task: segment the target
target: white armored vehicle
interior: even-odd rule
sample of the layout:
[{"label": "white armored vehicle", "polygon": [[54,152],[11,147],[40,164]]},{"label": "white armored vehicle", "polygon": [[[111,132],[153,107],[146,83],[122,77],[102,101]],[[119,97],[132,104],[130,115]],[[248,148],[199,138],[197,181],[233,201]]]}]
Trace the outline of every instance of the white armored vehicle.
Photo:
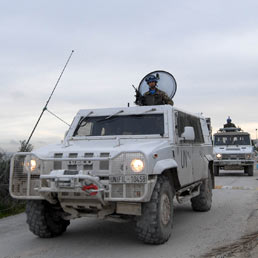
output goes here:
[{"label": "white armored vehicle", "polygon": [[218,176],[220,172],[220,169],[229,170],[244,170],[244,173],[248,174],[249,176],[253,176],[254,166],[254,149],[251,143],[250,137],[249,133],[241,131],[241,128],[230,127],[228,128],[221,128],[214,136],[214,156],[215,154],[214,163],[214,175]]},{"label": "white armored vehicle", "polygon": [[80,110],[75,117],[65,138],[61,144],[53,145],[36,150],[31,153],[18,153],[13,156],[11,164],[10,185],[10,193],[15,198],[28,200],[26,209],[27,217],[27,222],[31,231],[39,237],[52,237],[62,234],[69,224],[70,219],[82,217],[93,217],[117,221],[130,220],[135,223],[138,238],[146,243],[161,244],[168,240],[172,231],[173,217],[173,200],[175,199],[180,203],[190,201],[194,211],[210,211],[212,200],[212,189],[214,185],[212,150],[212,145],[205,118],[199,115],[195,115],[181,110],[170,105],[157,105],[155,106],[140,106],[130,107]]}]

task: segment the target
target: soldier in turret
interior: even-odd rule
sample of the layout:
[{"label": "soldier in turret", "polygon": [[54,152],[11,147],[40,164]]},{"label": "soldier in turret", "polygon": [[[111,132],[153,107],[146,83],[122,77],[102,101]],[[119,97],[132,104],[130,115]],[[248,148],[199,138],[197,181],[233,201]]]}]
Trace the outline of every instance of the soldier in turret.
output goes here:
[{"label": "soldier in turret", "polygon": [[227,122],[228,123],[224,124],[224,128],[236,128],[235,124],[231,122],[233,121],[230,119],[232,118],[228,117]]},{"label": "soldier in turret", "polygon": [[147,83],[149,87],[149,91],[146,92],[143,96],[143,101],[142,105],[159,105],[168,104],[172,105],[174,104],[173,102],[164,91],[159,90],[156,86],[157,86],[158,79],[153,75],[149,75],[145,80]]}]

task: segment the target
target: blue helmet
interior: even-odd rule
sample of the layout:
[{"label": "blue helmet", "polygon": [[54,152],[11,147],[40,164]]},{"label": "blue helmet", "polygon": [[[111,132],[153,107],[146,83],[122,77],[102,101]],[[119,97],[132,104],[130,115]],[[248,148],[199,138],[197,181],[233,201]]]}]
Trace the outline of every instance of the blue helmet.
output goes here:
[{"label": "blue helmet", "polygon": [[228,117],[227,122],[227,123],[231,123],[231,121],[232,121],[230,117]]},{"label": "blue helmet", "polygon": [[157,82],[158,80],[156,76],[152,75],[149,76],[144,80],[148,83],[153,82]]}]

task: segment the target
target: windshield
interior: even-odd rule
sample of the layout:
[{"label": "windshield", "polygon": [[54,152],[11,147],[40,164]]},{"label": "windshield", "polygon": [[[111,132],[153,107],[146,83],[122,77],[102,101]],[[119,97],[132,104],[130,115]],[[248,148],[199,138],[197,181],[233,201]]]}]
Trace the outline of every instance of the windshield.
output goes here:
[{"label": "windshield", "polygon": [[79,122],[73,136],[101,136],[124,135],[145,135],[158,134],[163,136],[164,132],[164,119],[163,114],[144,114],[140,115],[113,116],[86,117],[82,117]]},{"label": "windshield", "polygon": [[250,139],[249,135],[234,135],[220,136],[216,135],[214,141],[214,145],[250,145]]}]

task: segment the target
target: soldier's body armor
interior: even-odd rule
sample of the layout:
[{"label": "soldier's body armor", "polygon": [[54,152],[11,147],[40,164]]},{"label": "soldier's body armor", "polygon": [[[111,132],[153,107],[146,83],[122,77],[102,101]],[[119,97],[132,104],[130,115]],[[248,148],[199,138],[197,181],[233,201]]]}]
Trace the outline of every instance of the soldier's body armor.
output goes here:
[{"label": "soldier's body armor", "polygon": [[144,94],[143,99],[143,105],[159,105],[168,104],[173,105],[173,101],[166,95],[166,93],[158,89],[155,90],[157,91],[153,94],[152,95],[149,91]]},{"label": "soldier's body armor", "polygon": [[228,128],[233,127],[231,128],[236,128],[235,124],[233,123],[226,123],[228,124],[224,124],[224,128]]},{"label": "soldier's body armor", "polygon": [[164,104],[162,98],[162,96],[158,94],[151,95],[149,94],[145,96],[143,97],[145,97],[144,100],[144,104],[147,105],[160,105]]}]

